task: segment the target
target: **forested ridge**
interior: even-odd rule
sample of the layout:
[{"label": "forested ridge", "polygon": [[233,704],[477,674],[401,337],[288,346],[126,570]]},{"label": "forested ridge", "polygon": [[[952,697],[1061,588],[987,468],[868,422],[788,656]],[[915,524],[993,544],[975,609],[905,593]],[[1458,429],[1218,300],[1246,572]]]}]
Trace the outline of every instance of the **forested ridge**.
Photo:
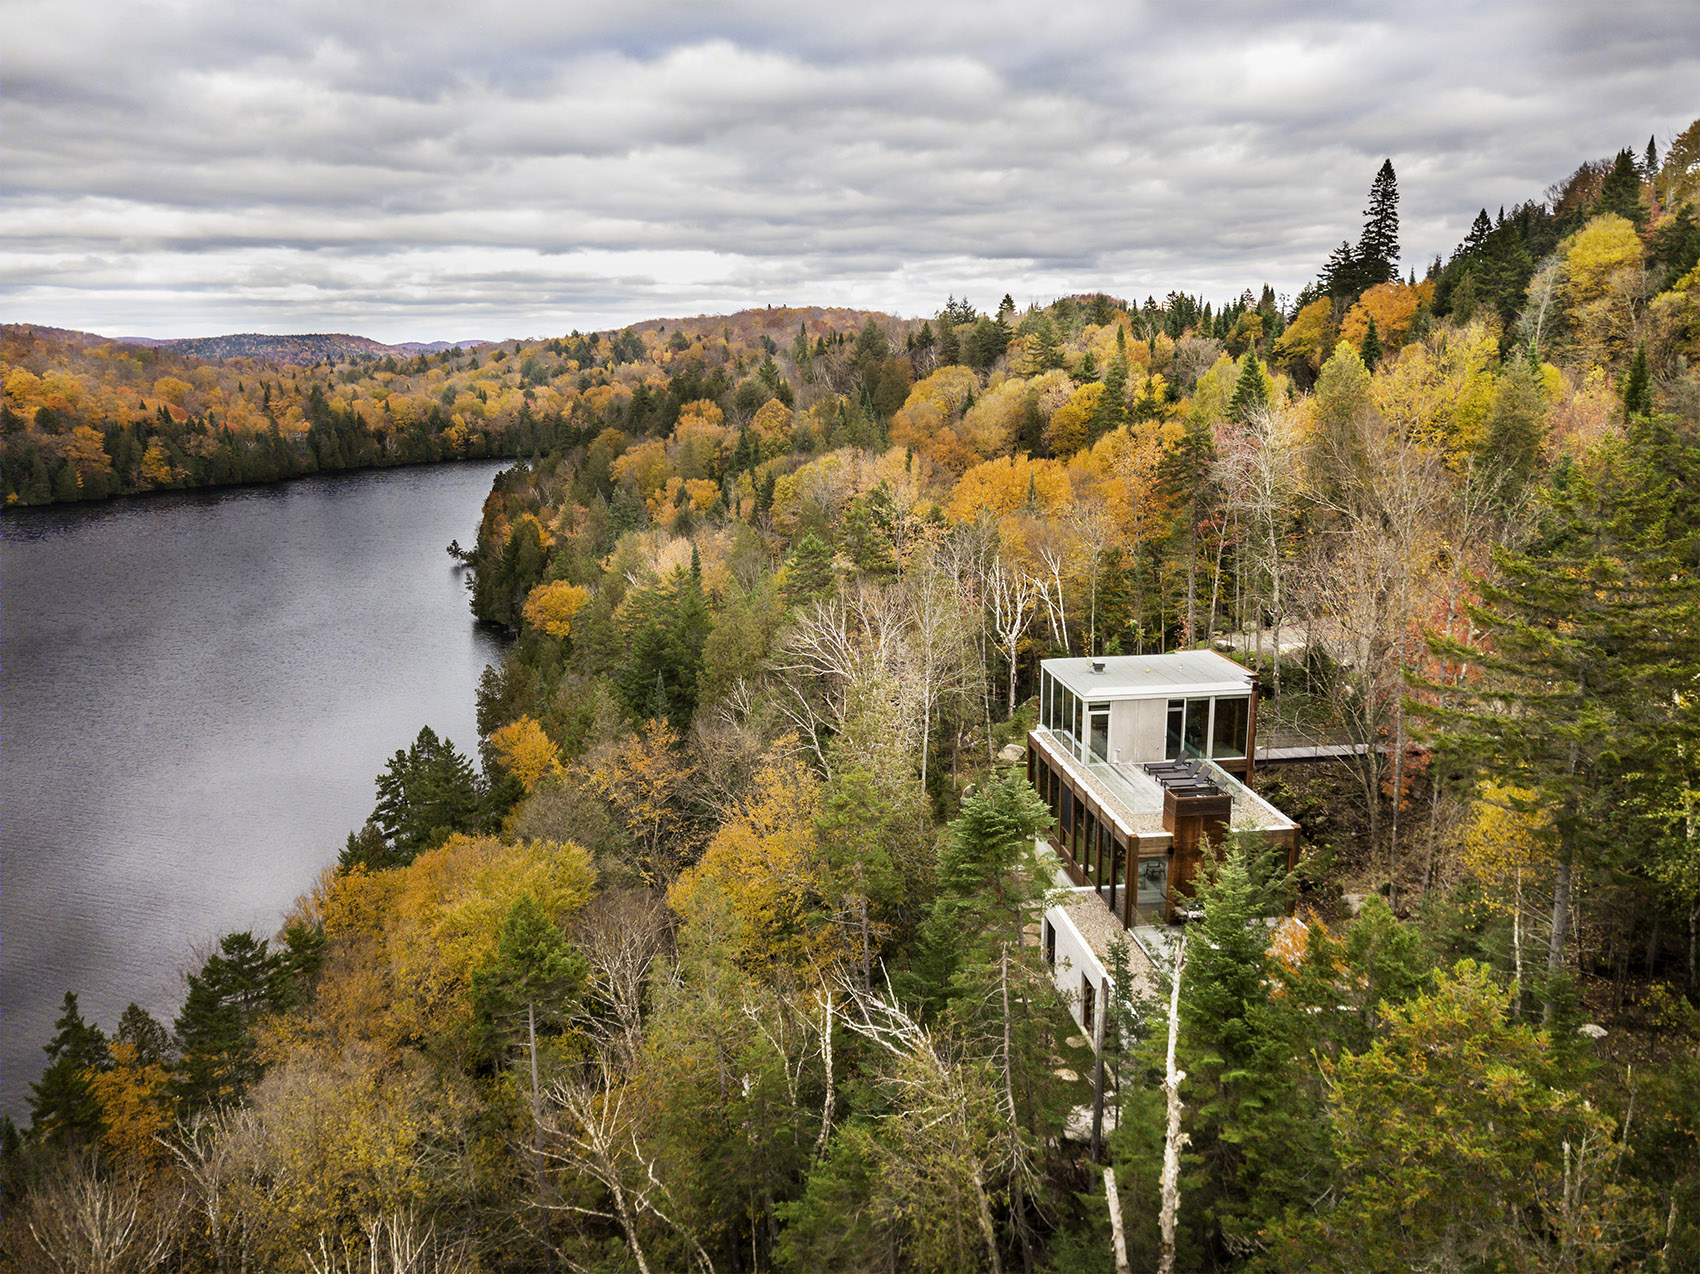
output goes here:
[{"label": "forested ridge", "polygon": [[[68,997],[24,1133],[5,1124],[2,1242],[18,1269],[395,1270],[1115,1270],[1107,1167],[1132,1268],[1255,1270],[1700,1270],[1700,237],[1700,122],[1670,147],[1584,165],[1540,199],[1476,219],[1451,257],[1400,277],[1396,173],[1375,174],[1362,222],[1297,299],[1075,296],[1025,310],[952,298],[930,319],[771,309],[299,374],[221,364],[127,437],[147,455],[226,427],[231,375],[278,418],[250,431],[297,456],[332,434],[354,447],[453,436],[525,458],[496,479],[467,560],[475,615],[516,633],[512,653],[482,679],[477,758],[423,730],[378,775],[373,813],[271,938],[232,933],[201,962],[169,1027],[133,1006],[107,1035]],[[1175,650],[1209,644],[1259,670],[1263,738],[1363,744],[1349,762],[1265,771],[1256,786],[1304,826],[1297,873],[1238,842],[1214,847],[1177,986],[1117,971],[1099,1070],[1034,940],[1050,880],[1034,845],[1051,817],[1011,757],[1032,723],[1037,662],[1050,656]],[[6,425],[59,484],[78,428],[109,457],[105,434],[37,398],[53,370],[10,365]],[[1159,1190],[1166,1150],[1179,1152],[1172,1229]],[[1102,1147],[1089,1132],[1095,1087],[1106,1103]]]}]

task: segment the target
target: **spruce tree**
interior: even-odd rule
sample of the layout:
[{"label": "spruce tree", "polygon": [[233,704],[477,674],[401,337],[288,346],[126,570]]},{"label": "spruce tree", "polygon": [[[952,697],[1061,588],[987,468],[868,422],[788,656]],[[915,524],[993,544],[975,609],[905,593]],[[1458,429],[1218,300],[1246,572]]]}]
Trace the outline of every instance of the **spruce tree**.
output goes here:
[{"label": "spruce tree", "polygon": [[1395,172],[1388,158],[1380,168],[1371,187],[1369,205],[1365,212],[1366,219],[1355,255],[1358,275],[1358,290],[1381,283],[1396,280],[1399,248],[1398,192]]},{"label": "spruce tree", "polygon": [[[410,863],[419,852],[442,842],[450,833],[471,831],[477,825],[481,811],[481,791],[468,761],[449,740],[441,739],[428,727],[422,727],[413,744],[404,752],[398,749],[376,782],[378,801],[370,821],[376,826],[389,853],[384,867]],[[366,862],[370,856],[369,836],[364,832],[352,838],[345,854]]]},{"label": "spruce tree", "polygon": [[1536,468],[1547,433],[1547,407],[1538,367],[1532,367],[1529,358],[1511,358],[1498,380],[1486,423],[1481,459],[1495,500],[1505,509],[1514,509],[1520,504]]},{"label": "spruce tree", "polygon": [[1382,355],[1382,347],[1375,321],[1372,315],[1368,321],[1367,328],[1360,349],[1361,358],[1366,369],[1373,372]]},{"label": "spruce tree", "polygon": [[799,541],[786,565],[782,595],[788,606],[801,606],[815,600],[829,598],[835,590],[832,550],[812,529]]},{"label": "spruce tree", "polygon": [[1449,765],[1493,779],[1515,807],[1551,823],[1555,872],[1543,1012],[1550,1023],[1565,1000],[1573,891],[1587,872],[1612,866],[1624,845],[1624,812],[1616,809],[1616,793],[1632,771],[1666,792],[1682,786],[1669,769],[1684,762],[1681,747],[1660,749],[1649,737],[1692,685],[1696,623],[1692,562],[1684,561],[1689,494],[1671,475],[1695,471],[1692,445],[1666,445],[1656,429],[1632,427],[1626,443],[1607,443],[1589,468],[1568,467],[1546,493],[1547,512],[1534,543],[1523,552],[1497,551],[1495,576],[1480,583],[1481,604],[1469,607],[1479,645],[1430,637],[1431,651],[1446,665],[1470,665],[1470,682],[1427,688],[1445,698],[1440,706],[1420,709],[1439,726],[1439,751]]},{"label": "spruce tree", "polygon": [[1244,423],[1257,411],[1268,407],[1269,400],[1269,386],[1255,353],[1249,350],[1241,358],[1239,374],[1229,403],[1228,414],[1233,421]]},{"label": "spruce tree", "polygon": [[1613,166],[1602,183],[1599,195],[1589,211],[1591,216],[1613,213],[1630,220],[1638,229],[1646,224],[1648,213],[1641,201],[1641,174],[1632,152],[1626,148],[1617,153]]},{"label": "spruce tree", "polygon": [[1350,242],[1342,241],[1325,262],[1321,277],[1321,288],[1331,297],[1337,299],[1349,299],[1356,296],[1361,289],[1359,285],[1360,269],[1354,250]]},{"label": "spruce tree", "polygon": [[261,1073],[261,1063],[255,1052],[253,1029],[263,1015],[278,1009],[283,991],[278,957],[270,952],[268,942],[245,931],[226,935],[198,972],[189,975],[185,1002],[173,1025],[180,1058],[171,1075],[171,1089],[183,1114],[236,1103]]},{"label": "spruce tree", "polygon": [[1625,420],[1634,415],[1646,416],[1651,415],[1653,406],[1645,340],[1638,343],[1622,392]]},{"label": "spruce tree", "polygon": [[1095,440],[1124,427],[1128,421],[1128,404],[1127,400],[1128,368],[1124,342],[1118,342],[1118,347],[1109,364],[1103,380],[1103,391],[1096,402],[1091,423],[1091,436]]},{"label": "spruce tree", "polygon": [[960,815],[949,826],[949,837],[940,851],[937,868],[939,895],[922,927],[918,979],[899,989],[920,994],[937,1005],[950,996],[951,988],[977,1002],[1001,944],[1020,950],[1025,927],[1035,919],[1043,883],[1038,874],[1035,837],[1053,822],[1052,813],[1019,769],[1007,768],[990,776],[964,801]]},{"label": "spruce tree", "polygon": [[31,1138],[40,1143],[69,1147],[89,1146],[101,1136],[104,1126],[102,1111],[89,1080],[90,1073],[110,1067],[111,1057],[105,1037],[98,1025],[86,1022],[81,1015],[76,994],[67,991],[52,1039],[44,1048],[49,1062],[40,1080],[31,1084]]},{"label": "spruce tree", "polygon": [[949,322],[941,320],[939,331],[939,362],[941,366],[960,365],[962,361],[959,337],[955,326]]}]

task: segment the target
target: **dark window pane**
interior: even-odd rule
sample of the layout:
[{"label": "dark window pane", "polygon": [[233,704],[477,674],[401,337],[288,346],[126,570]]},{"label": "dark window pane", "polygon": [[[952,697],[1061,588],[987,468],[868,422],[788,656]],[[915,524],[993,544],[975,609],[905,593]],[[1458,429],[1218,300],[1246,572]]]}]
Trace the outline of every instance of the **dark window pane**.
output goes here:
[{"label": "dark window pane", "polygon": [[1216,701],[1211,756],[1234,759],[1244,757],[1246,753],[1249,710],[1249,699],[1220,699]]},{"label": "dark window pane", "polygon": [[1210,699],[1188,699],[1186,703],[1184,740],[1186,755],[1191,756],[1204,756],[1206,748]]}]

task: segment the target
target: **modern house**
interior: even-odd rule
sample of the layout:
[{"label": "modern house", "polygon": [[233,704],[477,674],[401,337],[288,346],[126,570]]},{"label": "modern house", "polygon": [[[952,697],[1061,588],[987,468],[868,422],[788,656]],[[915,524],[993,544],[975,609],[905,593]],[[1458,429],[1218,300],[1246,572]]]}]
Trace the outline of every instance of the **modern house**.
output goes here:
[{"label": "modern house", "polygon": [[1057,884],[1071,896],[1047,909],[1040,934],[1046,958],[1089,1035],[1105,988],[1108,945],[1126,933],[1136,967],[1157,956],[1164,928],[1184,920],[1207,842],[1220,846],[1230,834],[1251,836],[1285,850],[1289,868],[1297,863],[1299,825],[1245,786],[1253,768],[1259,687],[1255,673],[1210,650],[1166,654],[1057,659],[1041,663],[1040,722],[1028,736],[1028,776],[1056,817],[1049,842],[1058,862]]}]

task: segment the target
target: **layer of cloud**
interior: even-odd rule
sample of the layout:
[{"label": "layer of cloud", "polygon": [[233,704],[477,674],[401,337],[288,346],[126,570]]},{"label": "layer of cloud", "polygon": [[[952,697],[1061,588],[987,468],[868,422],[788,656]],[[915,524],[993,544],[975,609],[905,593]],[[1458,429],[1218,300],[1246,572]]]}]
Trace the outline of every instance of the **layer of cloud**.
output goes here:
[{"label": "layer of cloud", "polygon": [[188,335],[234,330],[353,330],[388,339],[539,334],[763,303],[850,304],[930,314],[951,291],[986,305],[1099,288],[1136,298],[1177,288],[1221,298],[1264,282],[1296,292],[1338,240],[1355,236],[1369,181],[1384,155],[1400,171],[1405,262],[1418,267],[1460,239],[1475,208],[1535,197],[1578,163],[1686,126],[1700,74],[1700,26],[1688,6],[1667,3],[1347,6],[1087,3],[866,4],[825,19],[798,4],[638,5],[350,5],[311,0],[248,7],[219,0],[21,2],[13,6],[7,80],[7,318],[118,333]]}]

